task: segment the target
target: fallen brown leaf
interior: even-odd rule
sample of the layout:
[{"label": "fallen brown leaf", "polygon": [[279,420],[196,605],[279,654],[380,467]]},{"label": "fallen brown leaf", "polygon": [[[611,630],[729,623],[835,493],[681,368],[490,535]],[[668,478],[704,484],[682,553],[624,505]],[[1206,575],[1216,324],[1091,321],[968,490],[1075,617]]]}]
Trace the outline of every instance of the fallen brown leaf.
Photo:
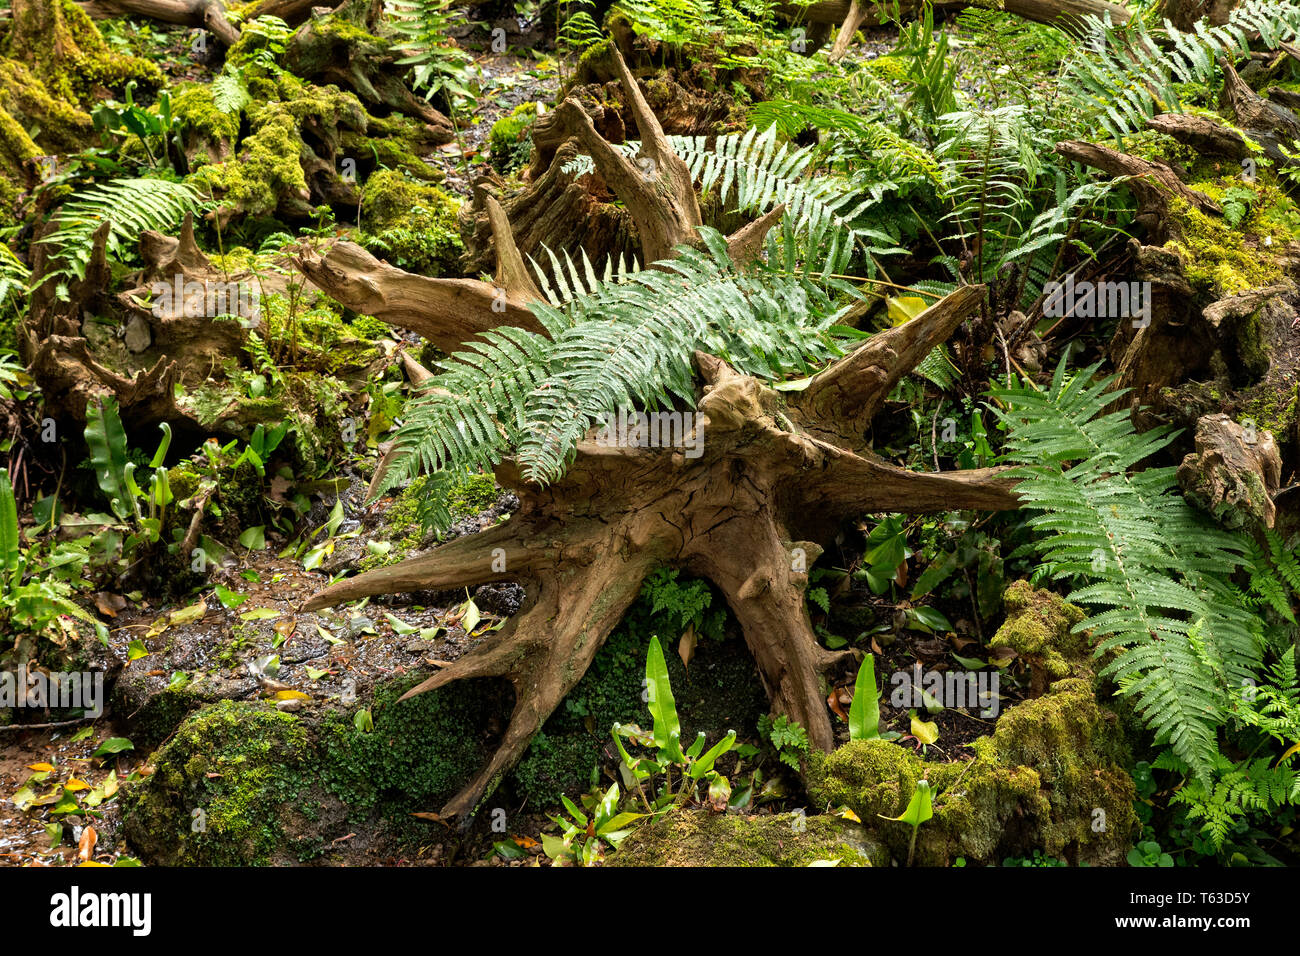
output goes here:
[{"label": "fallen brown leaf", "polygon": [[678,647],[678,653],[683,663],[684,667],[688,668],[694,654],[698,640],[694,627],[690,626],[681,636]]},{"label": "fallen brown leaf", "polygon": [[87,825],[83,829],[78,845],[78,858],[84,862],[90,860],[97,841],[97,833],[93,826]]},{"label": "fallen brown leaf", "polygon": [[109,592],[100,591],[93,595],[95,604],[99,612],[108,617],[116,617],[118,612],[124,609],[127,605],[127,601],[123,596]]}]

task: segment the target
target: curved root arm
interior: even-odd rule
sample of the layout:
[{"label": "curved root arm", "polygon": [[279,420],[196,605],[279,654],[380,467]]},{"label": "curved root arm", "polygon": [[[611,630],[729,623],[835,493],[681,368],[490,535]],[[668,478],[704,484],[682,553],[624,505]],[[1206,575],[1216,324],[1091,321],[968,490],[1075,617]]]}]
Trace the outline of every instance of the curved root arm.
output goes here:
[{"label": "curved root arm", "polygon": [[805,427],[816,436],[835,441],[847,441],[852,448],[860,445],[863,433],[898,381],[912,370],[938,345],[948,340],[958,325],[978,311],[984,301],[985,285],[961,287],[904,324],[876,333],[855,350],[815,376],[804,391],[795,395],[793,402]]},{"label": "curved root arm", "polygon": [[542,327],[527,306],[527,295],[473,279],[436,279],[410,273],[381,262],[360,246],[348,241],[338,241],[323,255],[311,250],[298,255],[295,263],[315,285],[342,305],[400,328],[417,332],[442,351],[450,353],[483,333],[504,324],[542,332]]},{"label": "curved root arm", "polygon": [[239,31],[228,21],[225,5],[219,0],[89,0],[79,5],[93,18],[102,19],[126,16],[148,17],[165,23],[206,29],[212,32],[225,47],[233,46],[239,37]]},{"label": "curved root arm", "polygon": [[637,595],[652,563],[643,553],[595,562],[581,569],[548,570],[535,576],[536,585],[526,609],[507,626],[451,665],[408,692],[403,699],[461,679],[477,677],[507,677],[514,685],[516,702],[505,731],[489,764],[441,809],[443,817],[471,815],[524,753],[533,737],[586,672],[594,656]]},{"label": "curved root arm", "polygon": [[459,538],[424,555],[343,580],[316,593],[302,606],[301,611],[311,611],[372,596],[418,590],[432,590],[476,585],[525,577],[557,560],[556,552],[542,543],[531,546],[517,536],[516,517],[481,533]]},{"label": "curved root arm", "polygon": [[990,468],[932,472],[915,472],[892,465],[877,458],[835,449],[827,452],[827,466],[819,475],[809,480],[809,488],[829,516],[846,517],[863,513],[865,501],[870,503],[869,511],[921,514],[963,510],[1017,510],[1021,503],[1015,492],[1016,480],[1006,477],[1009,468]]},{"label": "curved root arm", "polygon": [[[820,549],[809,555],[809,545],[784,542],[778,528],[769,520],[760,520],[728,522],[707,537],[709,547],[687,561],[689,567],[712,580],[721,590],[743,630],[744,636],[757,664],[774,713],[785,714],[805,727],[812,745],[827,752],[834,747],[834,736],[825,700],[822,676],[845,657],[819,646],[805,604],[806,570]],[[751,560],[736,560],[742,554]]]}]

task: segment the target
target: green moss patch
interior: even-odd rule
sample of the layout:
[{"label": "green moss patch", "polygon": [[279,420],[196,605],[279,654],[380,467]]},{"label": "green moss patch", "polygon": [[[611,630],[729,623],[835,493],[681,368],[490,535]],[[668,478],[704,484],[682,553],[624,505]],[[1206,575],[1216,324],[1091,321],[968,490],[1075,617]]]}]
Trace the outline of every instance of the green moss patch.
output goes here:
[{"label": "green moss patch", "polygon": [[326,844],[354,828],[385,831],[400,839],[427,836],[427,824],[414,822],[411,813],[436,809],[476,772],[490,753],[485,729],[498,722],[505,702],[497,685],[479,681],[465,682],[400,703],[396,699],[426,675],[410,674],[377,689],[369,710],[374,730],[359,730],[353,711],[282,713],[271,704],[223,701],[193,713],[153,758],[155,774],[126,792],[123,820],[126,834],[141,858],[155,865],[234,865],[283,864],[311,858]]},{"label": "green moss patch", "polygon": [[884,740],[854,741],[828,755],[812,754],[807,775],[808,792],[820,806],[848,806],[900,860],[906,857],[911,828],[880,818],[900,815],[923,778],[935,789],[934,818],[920,827],[915,858],[919,865],[948,865],[959,856],[973,862],[990,863],[1036,850],[1076,862],[1115,863],[1121,860],[1138,832],[1132,779],[1124,769],[1131,759],[1118,717],[1096,701],[1087,642],[1071,630],[1083,615],[1053,594],[1034,591],[1022,582],[1008,589],[1005,600],[1009,616],[991,644],[1014,648],[1044,674],[1069,675],[1050,684],[1045,693],[1011,707],[999,718],[993,734],[976,740],[970,761],[928,763],[907,747]]},{"label": "green moss patch", "polygon": [[889,865],[889,854],[863,826],[835,816],[792,813],[758,816],[720,815],[702,811],[682,811],[636,830],[607,861],[608,866],[805,866],[815,863],[849,866]]}]

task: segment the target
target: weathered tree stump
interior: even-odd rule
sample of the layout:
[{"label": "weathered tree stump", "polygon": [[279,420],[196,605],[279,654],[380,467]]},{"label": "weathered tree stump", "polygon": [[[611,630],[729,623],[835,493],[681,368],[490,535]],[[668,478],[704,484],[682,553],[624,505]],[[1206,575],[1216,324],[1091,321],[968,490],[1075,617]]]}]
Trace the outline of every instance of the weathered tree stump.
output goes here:
[{"label": "weathered tree stump", "polygon": [[[669,562],[717,585],[742,627],[774,709],[802,723],[815,747],[829,751],[834,742],[822,679],[846,660],[818,644],[806,607],[807,572],[842,520],[865,513],[895,511],[918,513],[1018,507],[1012,483],[998,468],[923,474],[888,464],[869,450],[863,433],[896,383],[984,303],[984,287],[964,287],[903,326],[882,332],[819,374],[801,392],[780,393],[703,352],[695,355],[700,387],[690,458],[681,449],[610,446],[589,433],[564,477],[545,488],[528,482],[511,459],[496,467],[497,482],[519,494],[521,507],[506,523],[409,560],[337,583],[313,596],[303,608],[313,610],[373,595],[513,580],[526,587],[526,603],[506,627],[409,693],[415,694],[469,677],[508,677],[517,691],[513,715],[493,759],[443,810],[444,815],[470,814],[520,756],[543,723],[580,679],[654,567]],[[622,74],[652,167],[639,166],[597,135],[588,116],[574,100],[561,106],[563,120],[591,153],[598,169],[636,219],[647,261],[671,255],[674,244],[693,241],[700,218],[692,180],[623,66]],[[456,280],[423,280],[425,304],[418,325],[436,338],[439,324],[464,332],[466,304]],[[534,295],[500,210],[494,211],[499,283],[523,304]],[[731,237],[732,257],[743,262],[783,210],[779,207]],[[475,289],[482,322],[509,322],[511,315],[487,309],[488,282]],[[371,279],[354,275],[350,283],[393,289],[398,281],[384,268]],[[303,261],[309,276],[332,294],[337,287],[315,262]],[[378,316],[394,322],[396,311],[386,308]]]}]

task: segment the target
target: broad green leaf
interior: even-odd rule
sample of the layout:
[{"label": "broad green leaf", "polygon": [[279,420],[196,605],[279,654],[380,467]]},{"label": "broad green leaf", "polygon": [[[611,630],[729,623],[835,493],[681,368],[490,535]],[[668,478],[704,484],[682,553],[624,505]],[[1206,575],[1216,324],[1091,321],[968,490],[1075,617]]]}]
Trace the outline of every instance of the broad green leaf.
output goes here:
[{"label": "broad green leaf", "polygon": [[134,749],[134,744],[130,739],[119,737],[110,737],[103,742],[99,746],[92,754],[92,758],[120,753],[125,751]]},{"label": "broad green leaf", "polygon": [[916,827],[932,818],[932,790],[927,780],[922,779],[917,782],[915,790],[903,814],[896,817],[888,817],[881,814],[877,814],[883,819],[907,823]]},{"label": "broad green leaf", "polygon": [[228,609],[234,609],[241,605],[248,599],[248,595],[234,592],[220,584],[215,585],[215,592],[221,604]]},{"label": "broad green leaf", "polygon": [[91,459],[100,488],[108,498],[113,513],[121,520],[125,520],[132,514],[131,497],[127,484],[127,438],[119,416],[116,398],[105,396],[87,404],[84,436],[91,453]]},{"label": "broad green leaf", "polygon": [[855,684],[855,690],[849,713],[850,740],[866,740],[879,738],[879,691],[876,683],[873,654],[867,652],[860,667]]},{"label": "broad green leaf", "polygon": [[0,569],[10,576],[18,566],[19,558],[19,534],[15,496],[7,471],[0,468]]},{"label": "broad green leaf", "polygon": [[717,759],[734,747],[736,739],[735,731],[728,731],[727,735],[710,749],[707,753],[691,766],[690,775],[692,779],[699,779],[711,771]]},{"label": "broad green leaf", "polygon": [[680,754],[678,739],[680,735],[680,726],[663,651],[656,635],[652,636],[647,654],[646,677],[649,709],[653,719],[653,737],[655,745],[660,749],[675,750]]},{"label": "broad green leaf", "polygon": [[466,634],[471,634],[481,619],[481,614],[472,598],[466,601],[461,610],[461,626],[464,630]]}]

